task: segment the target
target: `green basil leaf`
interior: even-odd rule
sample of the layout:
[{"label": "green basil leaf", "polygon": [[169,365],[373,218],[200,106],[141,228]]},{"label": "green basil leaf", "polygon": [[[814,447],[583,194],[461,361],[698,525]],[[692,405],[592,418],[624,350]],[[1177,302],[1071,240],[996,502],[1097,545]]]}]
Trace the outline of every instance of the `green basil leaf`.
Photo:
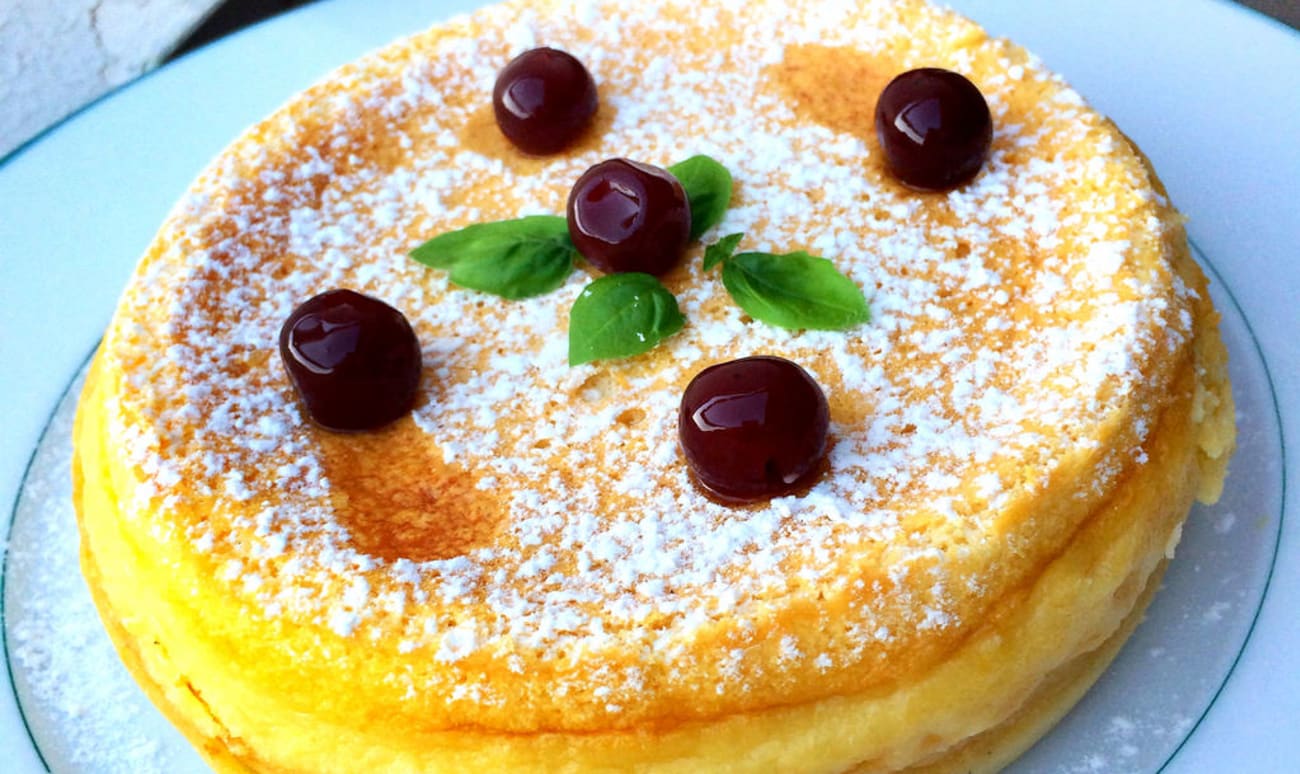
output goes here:
[{"label": "green basil leaf", "polygon": [[476,224],[435,237],[411,251],[411,258],[431,267],[448,270],[450,281],[459,286],[490,293],[510,299],[520,299],[547,293],[561,286],[573,268],[578,254],[569,237],[566,218],[556,216],[530,216],[519,219]]},{"label": "green basil leaf", "polygon": [[744,233],[734,233],[724,237],[717,242],[707,247],[703,257],[703,270],[707,272],[720,262],[724,261],[732,257],[739,243],[744,237]]},{"label": "green basil leaf", "polygon": [[704,155],[697,155],[666,168],[682,185],[687,196],[692,219],[690,239],[697,240],[705,231],[720,222],[730,203],[733,183],[731,173],[716,160]]},{"label": "green basil leaf", "polygon": [[630,357],[650,350],[660,341],[681,329],[685,321],[674,296],[653,275],[632,272],[604,275],[585,287],[571,307],[569,326],[569,364],[576,365],[594,360]]},{"label": "green basil leaf", "polygon": [[722,281],[732,298],[753,318],[787,329],[842,330],[869,320],[869,308],[862,290],[848,278],[839,272],[830,261],[801,251],[783,255],[755,252],[740,253],[723,261]]}]

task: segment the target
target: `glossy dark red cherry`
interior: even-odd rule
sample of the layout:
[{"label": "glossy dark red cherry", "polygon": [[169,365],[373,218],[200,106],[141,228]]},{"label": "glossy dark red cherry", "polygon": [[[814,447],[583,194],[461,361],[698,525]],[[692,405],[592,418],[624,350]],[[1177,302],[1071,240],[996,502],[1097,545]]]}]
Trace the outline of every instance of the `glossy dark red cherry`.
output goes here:
[{"label": "glossy dark red cherry", "polygon": [[516,146],[527,153],[541,155],[554,153],[569,145],[582,134],[595,114],[598,103],[596,85],[586,67],[569,53],[555,49],[543,47],[527,51],[515,58],[498,74],[493,93],[493,105],[497,124],[505,136]]},{"label": "glossy dark red cherry", "polygon": [[822,389],[804,369],[787,359],[759,355],[718,364],[701,371],[686,388],[679,409],[679,440],[695,479],[708,493],[730,501],[750,502],[784,494],[803,485],[816,470],[826,448],[830,412]]},{"label": "glossy dark red cherry", "polygon": [[573,186],[567,204],[568,229],[574,245],[588,261],[606,273],[641,272],[657,275],[669,271],[680,259],[690,238],[691,218],[687,197],[679,181],[665,169],[624,159],[609,159],[588,169]]},{"label": "glossy dark red cherry", "polygon": [[992,135],[992,122],[987,102],[977,87],[961,74],[938,68],[922,68],[903,73],[892,80],[881,93],[876,106],[875,123],[878,138],[891,171],[904,184],[924,191],[945,191],[964,184],[978,173],[988,156]]},{"label": "glossy dark red cherry", "polygon": [[414,332],[402,313],[380,300],[346,289],[324,292],[299,305],[282,326],[279,342],[281,355],[292,382],[313,420],[328,430],[357,431],[378,428],[406,414],[414,402],[421,371],[421,350]]}]

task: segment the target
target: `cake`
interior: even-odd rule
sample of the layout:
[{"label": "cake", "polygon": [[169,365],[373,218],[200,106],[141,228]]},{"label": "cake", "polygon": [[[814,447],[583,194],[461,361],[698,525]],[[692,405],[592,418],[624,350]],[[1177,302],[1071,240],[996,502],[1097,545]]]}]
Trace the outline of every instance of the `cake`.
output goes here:
[{"label": "cake", "polygon": [[[109,634],[142,688],[218,771],[980,771],[1001,768],[1043,734],[1092,684],[1142,617],[1194,499],[1217,499],[1234,439],[1232,403],[1217,318],[1176,212],[1146,159],[1116,128],[1024,50],[922,0],[839,2],[504,3],[434,27],[340,69],[234,141],[191,186],[142,259],[92,364],[76,417],[74,477],[84,572]],[[560,213],[583,170],[614,156],[665,167],[699,153],[717,160],[735,179],[729,207],[658,280],[680,306],[681,326],[642,354],[570,364],[569,311],[600,272],[583,261],[551,291],[513,301],[459,286],[409,255],[427,240],[480,223]],[[823,389],[830,417],[823,460],[801,488],[741,505],[700,491],[679,445],[679,405],[686,385],[707,366],[756,354],[797,362]],[[277,350],[284,322],[308,297],[340,287],[381,299],[409,319],[423,362],[413,408],[391,423],[363,432],[330,432],[312,420]],[[948,191],[922,192],[899,182],[884,160],[872,117],[881,91],[897,74],[926,66],[960,72],[980,89],[992,117],[992,142],[978,174]],[[768,324],[739,306],[701,255],[732,232],[758,252],[821,256],[862,292],[871,316],[842,330],[792,330]],[[590,69],[600,97],[592,124],[561,152],[523,154],[496,127],[492,84],[511,57],[542,45],[564,49]]]}]

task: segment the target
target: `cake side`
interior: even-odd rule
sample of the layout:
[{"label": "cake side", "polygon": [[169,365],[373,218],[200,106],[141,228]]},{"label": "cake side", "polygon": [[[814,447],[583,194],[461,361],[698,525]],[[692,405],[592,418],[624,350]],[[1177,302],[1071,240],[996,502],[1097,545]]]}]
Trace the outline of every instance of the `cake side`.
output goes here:
[{"label": "cake side", "polygon": [[[940,665],[891,687],[656,731],[487,735],[471,729],[431,730],[408,724],[336,725],[293,711],[293,693],[314,696],[339,690],[335,682],[312,691],[310,683],[278,684],[254,679],[196,621],[188,632],[175,626],[176,614],[164,604],[157,619],[138,600],[154,599],[162,578],[143,576],[101,584],[97,602],[114,623],[110,628],[119,647],[140,648],[150,668],[137,674],[146,685],[172,686],[172,698],[159,704],[182,728],[200,728],[196,745],[222,770],[357,771],[357,755],[383,770],[455,770],[472,760],[484,770],[638,765],[654,771],[694,771],[726,761],[739,771],[816,770],[894,771],[924,760],[925,771],[993,770],[1031,743],[1095,678],[1135,624],[1156,585],[1156,571],[1173,551],[1195,478],[1195,424],[1188,421],[1191,401],[1185,400],[1154,430],[1153,463],[1138,470],[1101,513],[1089,520],[1061,557],[1048,564],[1031,586],[1002,600],[987,621]],[[103,562],[120,565],[122,533],[90,534],[113,524],[112,519],[87,526],[87,542]],[[125,600],[139,628],[123,640],[116,622],[123,618],[112,606],[114,594]],[[191,698],[201,689],[213,707],[226,707],[221,721]],[[205,689],[195,688],[175,662],[204,679]],[[158,642],[167,642],[186,657],[174,660]],[[1179,381],[1190,396],[1190,367]],[[94,513],[103,503],[82,502],[83,511]],[[278,761],[299,761],[299,768],[280,768]],[[354,706],[365,706],[364,696],[351,696]],[[93,491],[112,491],[100,481]]]}]

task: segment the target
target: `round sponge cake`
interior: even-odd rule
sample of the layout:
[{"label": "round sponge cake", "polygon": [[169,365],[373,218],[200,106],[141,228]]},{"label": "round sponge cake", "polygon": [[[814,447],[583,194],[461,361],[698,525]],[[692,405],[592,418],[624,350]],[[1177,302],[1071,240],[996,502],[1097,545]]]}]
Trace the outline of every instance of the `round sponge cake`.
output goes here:
[{"label": "round sponge cake", "polygon": [[[94,361],[77,417],[75,472],[85,572],[110,634],[143,688],[218,769],[234,771],[967,771],[998,768],[1031,743],[1091,684],[1139,619],[1194,497],[1216,499],[1233,441],[1232,407],[1216,316],[1176,214],[1143,156],[1104,118],[1023,50],[923,1],[758,2],[505,4],[433,28],[341,69],[238,139],[196,180],[142,260]],[[459,288],[407,256],[427,238],[475,223],[562,211],[571,185],[592,164],[615,155],[664,166],[702,152],[722,161],[737,181],[729,211],[701,242],[744,231],[746,248],[822,255],[867,293],[873,319],[845,332],[783,330],[748,318],[701,262],[699,244],[663,279],[688,319],[685,328],[639,357],[568,366],[568,309],[595,271],[583,265],[556,292],[516,302]],[[832,438],[822,474],[807,491],[740,508],[714,502],[695,489],[677,441],[677,402],[691,377],[713,363],[759,353],[791,358],[814,375],[829,399]],[[422,386],[412,414],[379,431],[340,435],[313,426],[296,398],[276,348],[280,326],[299,302],[337,286],[372,294],[405,312],[423,347]],[[994,118],[993,150],[977,178],[950,193],[915,193],[890,177],[871,122],[877,94],[894,75],[924,65],[960,71],[983,90]],[[539,44],[566,49],[593,71],[601,98],[594,125],[570,150],[531,158],[514,149],[493,125],[491,94],[496,73],[514,54]]]}]

